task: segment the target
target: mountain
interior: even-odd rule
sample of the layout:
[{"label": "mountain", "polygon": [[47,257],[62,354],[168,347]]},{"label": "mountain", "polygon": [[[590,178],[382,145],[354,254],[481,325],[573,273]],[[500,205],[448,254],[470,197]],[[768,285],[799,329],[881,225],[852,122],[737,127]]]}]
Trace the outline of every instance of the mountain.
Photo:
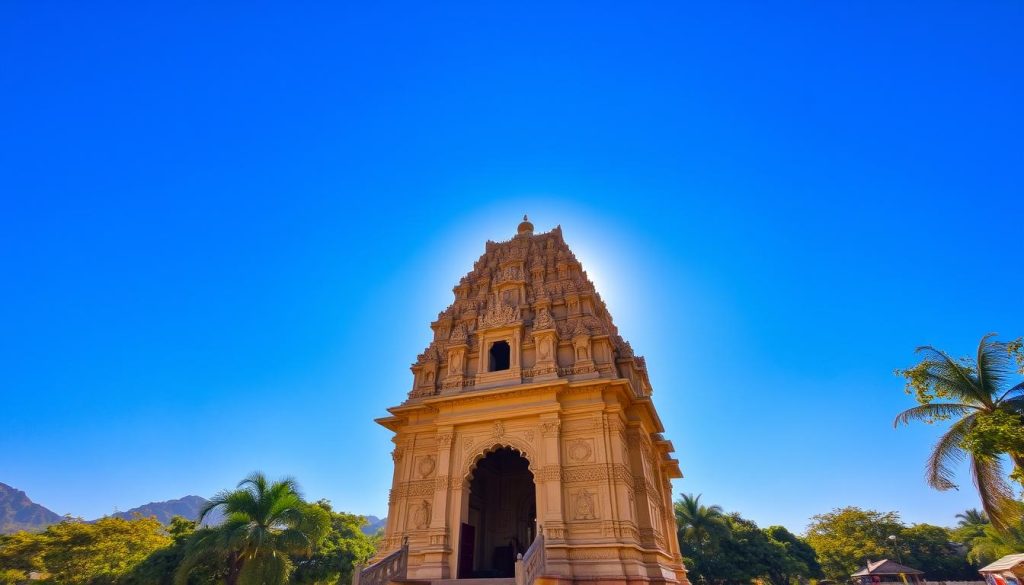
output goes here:
[{"label": "mountain", "polygon": [[24,492],[0,482],[0,534],[9,534],[20,530],[37,531],[43,530],[49,525],[60,521],[63,517],[48,509],[31,501]]},{"label": "mountain", "polygon": [[[173,516],[181,516],[189,520],[196,520],[201,510],[209,502],[203,497],[190,495],[179,499],[157,502],[153,502],[122,512],[115,512],[112,516],[125,519],[131,519],[137,514],[146,517],[154,517],[164,524],[168,524]],[[215,510],[208,515],[203,525],[216,525],[222,521],[223,517],[219,510]]]},{"label": "mountain", "polygon": [[[32,502],[25,493],[0,482],[0,534],[9,534],[20,530],[41,531],[50,525],[61,521],[63,517],[40,505]],[[173,516],[181,516],[191,520],[196,520],[201,510],[209,501],[193,494],[179,499],[149,503],[126,511],[113,513],[112,516],[125,519],[132,519],[136,514],[146,517],[154,517],[162,523],[168,524]],[[387,518],[382,519],[372,515],[366,516],[368,524],[361,528],[366,535],[374,535],[386,525]],[[224,516],[220,509],[214,509],[207,517],[203,525],[214,526],[223,522]]]},{"label": "mountain", "polygon": [[361,528],[362,532],[367,535],[373,536],[380,530],[385,529],[387,518],[382,519],[368,514],[366,517],[368,523]]}]

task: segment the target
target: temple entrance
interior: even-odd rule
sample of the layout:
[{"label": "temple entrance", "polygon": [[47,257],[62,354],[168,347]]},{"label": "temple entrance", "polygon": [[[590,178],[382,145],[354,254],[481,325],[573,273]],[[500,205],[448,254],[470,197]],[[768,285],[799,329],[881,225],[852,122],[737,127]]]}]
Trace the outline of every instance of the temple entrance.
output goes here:
[{"label": "temple entrance", "polygon": [[528,467],[528,461],[517,452],[509,448],[501,448],[489,454],[477,463],[469,483],[468,506],[463,508],[463,519],[459,540],[458,579],[514,577],[514,567],[517,554],[524,553],[536,536],[536,492],[533,476]]}]

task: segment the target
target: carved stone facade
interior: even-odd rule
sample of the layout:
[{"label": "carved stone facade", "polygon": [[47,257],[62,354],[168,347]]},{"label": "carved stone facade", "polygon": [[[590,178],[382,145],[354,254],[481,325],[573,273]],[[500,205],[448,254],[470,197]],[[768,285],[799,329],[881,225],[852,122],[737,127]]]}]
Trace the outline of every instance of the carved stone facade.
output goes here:
[{"label": "carved stone facade", "polygon": [[[408,578],[430,580],[468,577],[465,555],[473,545],[466,532],[483,523],[475,502],[486,501],[472,486],[502,486],[501,482],[484,483],[473,475],[488,461],[487,474],[499,473],[493,455],[515,453],[525,460],[533,486],[529,504],[516,504],[537,522],[515,534],[532,537],[538,528],[546,535],[545,583],[688,583],[675,536],[670,479],[682,476],[670,442],[662,438],[663,427],[651,400],[651,388],[644,362],[619,335],[602,300],[562,237],[561,228],[537,235],[525,217],[516,237],[503,243],[487,242],[485,252],[454,289],[455,301],[431,324],[433,339],[411,368],[415,382],[407,400],[377,422],[393,431],[395,469],[386,532],[379,557],[399,548],[404,537],[409,537]],[[518,537],[508,547],[521,546]]]}]

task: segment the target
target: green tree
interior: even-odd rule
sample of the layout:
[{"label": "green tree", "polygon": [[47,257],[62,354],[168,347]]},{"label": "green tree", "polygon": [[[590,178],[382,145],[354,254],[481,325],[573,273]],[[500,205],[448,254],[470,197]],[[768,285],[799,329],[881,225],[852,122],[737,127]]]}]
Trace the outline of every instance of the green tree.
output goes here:
[{"label": "green tree", "polygon": [[755,579],[768,576],[772,571],[773,565],[780,565],[784,563],[782,548],[773,544],[754,522],[743,518],[737,512],[726,515],[729,530],[728,537],[721,540],[716,551],[703,560],[701,571],[712,583],[749,583]]},{"label": "green tree", "polygon": [[327,536],[323,539],[308,558],[292,558],[295,565],[292,581],[297,584],[322,584],[347,583],[351,581],[354,565],[368,560],[375,552],[377,539],[364,534],[360,528],[366,523],[366,517],[334,511],[328,500],[319,500],[314,506],[323,511],[330,526]]},{"label": "green tree", "polygon": [[977,574],[976,570],[968,563],[965,552],[962,548],[951,542],[952,536],[951,531],[947,528],[926,524],[917,524],[899,531],[894,547],[899,547],[902,558],[906,564],[925,572],[929,580],[973,580]]},{"label": "green tree", "polygon": [[293,567],[292,556],[309,556],[327,534],[328,526],[319,510],[304,501],[294,480],[289,478],[271,482],[261,472],[255,472],[238,484],[237,489],[218,493],[201,512],[200,521],[214,508],[223,508],[226,520],[220,526],[205,530],[190,541],[185,557],[176,572],[175,585],[186,585],[193,571],[221,559],[227,565],[224,580],[227,585],[279,585],[287,582]]},{"label": "green tree", "polygon": [[817,578],[822,576],[821,568],[814,550],[806,541],[795,535],[783,526],[772,526],[762,530],[771,543],[781,548],[781,553],[771,559],[768,564],[768,575],[774,585],[787,585],[794,582],[798,582],[803,578]]},{"label": "green tree", "polygon": [[898,535],[904,527],[895,512],[882,513],[874,510],[865,510],[855,507],[846,507],[824,514],[814,516],[809,527],[806,540],[815,550],[823,572],[831,580],[846,581],[852,573],[863,567],[868,559],[877,560],[893,556],[893,550],[887,539],[888,535]]},{"label": "green tree", "polygon": [[1019,553],[1024,549],[1024,525],[1018,525],[1005,530],[997,530],[992,524],[984,527],[982,535],[972,540],[967,557],[969,561],[978,565],[983,565],[994,561],[1005,555]]},{"label": "green tree", "polygon": [[984,512],[974,509],[969,509],[962,513],[955,515],[958,519],[957,527],[951,531],[950,536],[952,540],[970,548],[974,540],[985,535],[985,528],[991,525]]},{"label": "green tree", "polygon": [[769,580],[776,585],[787,585],[801,577],[818,577],[820,573],[814,550],[805,542],[781,526],[762,530],[753,522],[736,513],[724,514],[719,506],[703,506],[697,496],[684,495],[675,505],[680,545],[693,583],[734,584],[745,584],[755,580]]},{"label": "green tree", "polygon": [[91,524],[69,519],[48,527],[43,534],[43,565],[52,582],[64,585],[97,585],[114,583],[152,553],[166,546],[171,542],[159,521],[154,518],[137,517],[130,520],[107,516]]},{"label": "green tree", "polygon": [[[119,585],[173,585],[176,571],[183,562],[188,551],[192,540],[201,538],[208,533],[208,529],[196,529],[196,523],[180,516],[174,516],[166,529],[173,541],[169,546],[156,550],[138,564],[123,578],[119,581]],[[209,558],[208,562],[194,566],[189,573],[188,581],[189,585],[212,585],[222,580],[226,572],[225,562],[218,563],[216,558]]]},{"label": "green tree", "polygon": [[730,529],[721,507],[717,505],[707,506],[700,503],[701,495],[682,494],[680,499],[674,505],[679,541],[688,545],[697,558],[698,562],[704,559],[708,553],[714,550],[722,539],[728,537]]},{"label": "green tree", "polygon": [[0,567],[4,572],[0,578],[0,584],[15,583],[27,580],[29,572],[43,572],[44,568],[42,556],[45,548],[45,538],[42,534],[22,531],[7,535],[0,535]]},{"label": "green tree", "polygon": [[1022,479],[1024,467],[1024,382],[1013,383],[1014,374],[1024,374],[1024,353],[1020,339],[1007,343],[993,341],[994,333],[981,338],[976,358],[955,360],[942,351],[930,346],[919,347],[916,351],[924,357],[913,367],[895,372],[907,379],[906,391],[914,395],[919,405],[904,411],[895,418],[894,427],[917,419],[931,424],[937,421],[955,420],[948,430],[940,437],[926,463],[926,476],[929,484],[940,491],[955,488],[954,466],[968,456],[973,476],[984,510],[997,529],[1005,530],[1020,523],[1021,515],[1001,465],[1001,454],[1008,454],[1015,465],[1015,478]]},{"label": "green tree", "polygon": [[989,524],[988,518],[983,511],[972,508],[956,515],[958,519],[958,527],[966,527]]}]

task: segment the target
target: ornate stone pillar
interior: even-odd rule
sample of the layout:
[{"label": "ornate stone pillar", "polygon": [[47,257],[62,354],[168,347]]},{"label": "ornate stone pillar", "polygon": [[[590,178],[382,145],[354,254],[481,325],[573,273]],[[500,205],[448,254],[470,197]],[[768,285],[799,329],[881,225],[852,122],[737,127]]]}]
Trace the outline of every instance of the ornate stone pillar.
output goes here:
[{"label": "ornate stone pillar", "polygon": [[533,380],[538,381],[558,379],[557,349],[558,345],[558,336],[554,321],[549,312],[549,302],[542,302],[536,309],[537,313],[533,323],[533,337],[535,345],[536,357]]},{"label": "ornate stone pillar", "polygon": [[[452,472],[452,446],[454,442],[454,428],[449,427],[438,427],[436,436],[437,450],[436,462],[433,473],[425,473],[424,476],[431,476],[434,482],[434,487],[428,534],[428,543],[425,552],[420,578],[427,577],[441,579],[450,578],[450,565],[448,557],[451,552],[449,540],[450,531],[449,520],[450,513],[449,509],[450,497],[448,486]],[[419,472],[427,471],[425,465]]]},{"label": "ornate stone pillar", "polygon": [[459,323],[456,327],[451,340],[451,344],[448,348],[447,367],[442,385],[443,393],[459,392],[464,385],[468,348],[468,334],[464,324]]},{"label": "ornate stone pillar", "polygon": [[[566,538],[566,527],[563,506],[563,493],[561,451],[561,421],[558,414],[541,415],[540,420],[541,439],[540,444],[541,454],[538,458],[542,467],[536,479],[538,491],[542,493],[543,509],[538,511],[538,524],[542,524],[547,544],[564,543]],[[553,551],[547,555],[547,567],[550,574],[571,575],[570,561]]]},{"label": "ornate stone pillar", "polygon": [[652,516],[651,505],[650,482],[647,481],[648,475],[647,471],[648,467],[645,461],[649,456],[645,453],[646,446],[643,436],[645,432],[638,424],[634,426],[630,426],[627,432],[631,467],[635,479],[634,484],[634,503],[637,525],[642,546],[653,548],[657,546],[654,535],[655,520]]}]

